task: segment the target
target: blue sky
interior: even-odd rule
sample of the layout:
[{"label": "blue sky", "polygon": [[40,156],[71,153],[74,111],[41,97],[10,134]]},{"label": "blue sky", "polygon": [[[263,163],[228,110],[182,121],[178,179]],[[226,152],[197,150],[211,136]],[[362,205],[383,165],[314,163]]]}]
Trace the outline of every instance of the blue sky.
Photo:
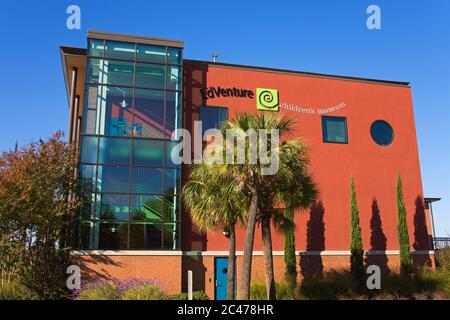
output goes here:
[{"label": "blue sky", "polygon": [[[406,81],[411,81],[425,197],[443,197],[442,201],[434,205],[437,234],[443,236],[450,234],[450,21],[450,0],[423,1],[401,0],[392,1],[366,0],[330,1],[323,0],[307,1],[156,1],[9,1],[3,4],[0,12],[0,29],[2,70],[0,80],[0,100],[6,112],[0,128],[0,150],[11,149],[17,140],[22,145],[40,137],[48,137],[53,132],[67,127],[67,102],[60,61],[58,45],[86,47],[86,30],[97,30],[185,40],[185,58],[209,60],[213,52],[218,52],[220,62],[255,65],[323,73]],[[82,30],[67,30],[66,25],[66,9],[71,3],[81,7]],[[366,26],[366,9],[371,3],[381,7],[382,30],[368,30]]]}]

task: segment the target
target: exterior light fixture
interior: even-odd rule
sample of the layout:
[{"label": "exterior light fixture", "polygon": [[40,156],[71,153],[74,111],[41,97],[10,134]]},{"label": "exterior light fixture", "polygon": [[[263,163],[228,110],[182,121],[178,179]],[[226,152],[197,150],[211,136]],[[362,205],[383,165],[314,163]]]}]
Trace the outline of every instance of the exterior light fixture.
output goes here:
[{"label": "exterior light fixture", "polygon": [[116,87],[115,88],[123,94],[123,100],[119,105],[123,108],[127,108],[128,106],[127,102],[126,101],[126,95],[125,91],[120,89],[121,88]]},{"label": "exterior light fixture", "polygon": [[121,107],[126,108],[128,107],[128,105],[125,100],[125,97],[122,102],[120,104]]}]

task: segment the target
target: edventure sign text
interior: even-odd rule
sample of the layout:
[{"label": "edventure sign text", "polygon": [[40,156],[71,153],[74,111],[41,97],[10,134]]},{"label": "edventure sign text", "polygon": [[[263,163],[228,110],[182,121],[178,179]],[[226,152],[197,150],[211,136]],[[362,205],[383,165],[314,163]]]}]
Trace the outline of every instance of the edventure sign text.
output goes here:
[{"label": "edventure sign text", "polygon": [[201,89],[200,92],[202,96],[203,99],[210,99],[222,97],[235,97],[248,98],[253,99],[254,97],[254,93],[252,90],[236,88],[237,87],[229,88],[224,88],[219,86],[217,87],[210,87],[205,89]]}]

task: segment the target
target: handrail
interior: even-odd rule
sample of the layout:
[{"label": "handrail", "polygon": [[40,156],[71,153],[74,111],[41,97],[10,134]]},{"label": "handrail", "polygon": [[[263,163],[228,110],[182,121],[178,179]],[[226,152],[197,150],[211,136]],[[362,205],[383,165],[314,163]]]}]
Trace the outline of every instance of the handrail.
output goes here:
[{"label": "handrail", "polygon": [[450,248],[450,237],[434,237],[433,240],[433,246],[434,250],[437,250],[445,248]]}]

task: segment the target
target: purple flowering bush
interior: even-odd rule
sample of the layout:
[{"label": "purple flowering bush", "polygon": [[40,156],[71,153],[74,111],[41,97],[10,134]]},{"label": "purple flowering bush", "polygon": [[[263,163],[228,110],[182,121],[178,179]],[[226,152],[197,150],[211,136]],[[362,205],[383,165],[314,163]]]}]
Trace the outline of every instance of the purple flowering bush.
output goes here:
[{"label": "purple flowering bush", "polygon": [[169,299],[165,291],[157,281],[149,279],[131,279],[124,281],[117,280],[99,280],[87,283],[82,286],[82,289],[74,291],[70,298],[78,300],[158,300]]}]

